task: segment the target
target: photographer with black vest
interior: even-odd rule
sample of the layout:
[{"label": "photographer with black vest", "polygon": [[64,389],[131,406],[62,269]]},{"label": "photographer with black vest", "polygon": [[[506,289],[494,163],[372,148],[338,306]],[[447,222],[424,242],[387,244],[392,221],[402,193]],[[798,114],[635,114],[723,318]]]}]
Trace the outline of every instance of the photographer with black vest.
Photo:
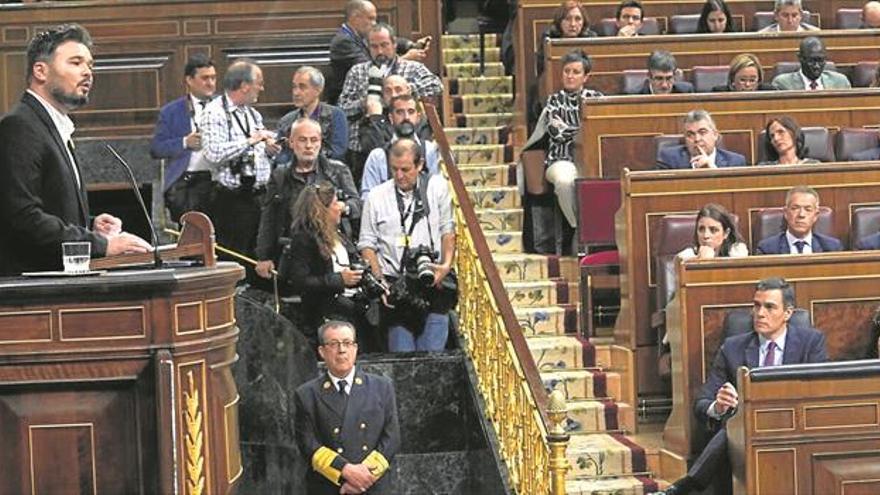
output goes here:
[{"label": "photographer with black vest", "polygon": [[387,152],[393,178],[375,187],[370,191],[364,204],[358,248],[374,276],[391,289],[383,297],[383,326],[388,328],[388,347],[391,352],[444,350],[448,334],[449,312],[457,303],[457,285],[452,266],[455,250],[455,228],[448,185],[441,174],[429,175],[422,173],[424,163],[420,146],[413,139],[405,138],[396,141]]}]

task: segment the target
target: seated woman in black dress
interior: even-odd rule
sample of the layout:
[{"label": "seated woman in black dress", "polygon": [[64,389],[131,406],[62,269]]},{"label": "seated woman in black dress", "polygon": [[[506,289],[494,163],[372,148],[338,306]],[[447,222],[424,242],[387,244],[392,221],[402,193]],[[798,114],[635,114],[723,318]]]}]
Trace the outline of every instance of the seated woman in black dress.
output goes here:
[{"label": "seated woman in black dress", "polygon": [[793,118],[785,116],[771,118],[767,123],[763,140],[763,145],[766,159],[757,165],[782,165],[813,164],[820,162],[813,158],[806,157],[808,149],[805,143],[805,137],[799,125]]},{"label": "seated woman in black dress", "polygon": [[337,189],[327,181],[307,186],[301,193],[293,206],[290,244],[284,251],[279,269],[281,279],[291,287],[294,293],[301,296],[304,325],[303,332],[312,340],[319,325],[328,319],[344,320],[352,323],[355,327],[361,352],[382,351],[375,327],[369,323],[366,316],[370,303],[360,288],[364,271],[355,245],[338,230],[346,205],[337,198]]},{"label": "seated woman in black dress", "polygon": [[757,56],[749,53],[744,53],[736,56],[732,59],[729,66],[728,81],[726,85],[716,86],[712,90],[716,92],[741,91],[759,91],[775,90],[775,88],[769,84],[764,82],[763,71],[760,61]]}]

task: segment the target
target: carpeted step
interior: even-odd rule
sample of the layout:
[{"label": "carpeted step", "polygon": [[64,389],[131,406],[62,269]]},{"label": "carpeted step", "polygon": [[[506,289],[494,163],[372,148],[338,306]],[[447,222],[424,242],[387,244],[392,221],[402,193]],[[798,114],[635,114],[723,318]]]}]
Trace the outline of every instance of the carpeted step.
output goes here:
[{"label": "carpeted step", "polygon": [[445,132],[451,145],[483,145],[506,144],[508,136],[507,129],[502,126],[494,126],[490,127],[474,127],[446,128]]},{"label": "carpeted step", "polygon": [[554,336],[546,336],[528,337],[527,342],[535,363],[539,370],[576,369],[593,367],[595,350],[588,340],[575,336],[552,335]]},{"label": "carpeted step", "polygon": [[621,475],[642,474],[647,472],[647,466],[645,452],[642,448],[623,435],[619,434],[579,434],[572,436],[566,454],[572,466],[569,476],[582,478]]},{"label": "carpeted step", "polygon": [[518,208],[521,206],[521,201],[518,188],[514,186],[502,187],[481,187],[469,187],[467,189],[475,208],[499,208],[503,209]]},{"label": "carpeted step", "polygon": [[477,209],[476,214],[484,233],[514,231],[522,231],[524,214],[522,208],[494,209]]},{"label": "carpeted step", "polygon": [[484,66],[484,73],[480,74],[480,63],[471,63],[445,64],[445,76],[449,78],[481,77],[479,76],[490,77],[501,77],[505,76],[503,64],[499,62],[487,62]]},{"label": "carpeted step", "polygon": [[484,113],[499,113],[512,112],[514,105],[514,99],[512,94],[508,93],[502,94],[474,94],[451,97],[452,107],[453,113],[475,114]]},{"label": "carpeted step", "polygon": [[634,426],[634,412],[632,407],[626,404],[604,399],[582,399],[567,402],[568,416],[568,422],[566,426],[566,430],[573,433],[590,433],[606,431],[613,431],[617,432],[626,431]]},{"label": "carpeted step", "polygon": [[472,77],[454,78],[446,80],[446,86],[448,86],[450,95],[490,94],[513,94],[513,78],[510,76],[495,76],[491,77],[483,76],[479,77]]},{"label": "carpeted step", "polygon": [[579,271],[578,258],[571,256],[563,256],[520,253],[515,255],[507,255],[494,258],[503,280],[537,280],[551,278],[562,278],[570,282],[579,282]]},{"label": "carpeted step", "polygon": [[[523,333],[527,337],[545,335],[577,334],[578,308],[576,304],[567,304],[543,307],[514,308],[514,311]],[[594,366],[596,362],[589,362],[588,366]]]},{"label": "carpeted step", "polygon": [[542,381],[548,393],[558,389],[564,393],[568,400],[589,399],[615,399],[621,396],[621,378],[618,373],[606,372],[599,369],[582,369],[578,370],[568,369],[561,369],[552,371],[540,371]]},{"label": "carpeted step", "polygon": [[498,113],[468,114],[459,114],[455,116],[456,125],[459,127],[484,127],[509,126],[513,124],[514,116],[512,112]]},{"label": "carpeted step", "polygon": [[[443,49],[442,55],[445,64],[472,63],[479,63],[480,59],[480,51],[479,47],[473,48],[467,48]],[[486,62],[500,62],[500,49],[497,47],[487,47],[484,50],[483,57]]]},{"label": "carpeted step", "polygon": [[503,282],[514,308],[521,307],[533,307],[560,304],[573,304],[579,301],[579,289],[578,284],[570,283],[562,279],[557,278],[533,281],[515,282]]},{"label": "carpeted step", "polygon": [[490,186],[499,187],[516,185],[516,166],[511,164],[504,165],[464,166],[458,168],[465,186]]},{"label": "carpeted step", "polygon": [[484,233],[489,249],[493,254],[498,253],[513,253],[522,252],[523,248],[522,233],[510,231],[508,232],[500,232]]},{"label": "carpeted step", "polygon": [[510,147],[503,144],[489,144],[485,145],[454,145],[450,147],[453,158],[458,166],[464,166],[472,164],[504,164],[512,161],[512,151]]},{"label": "carpeted step", "polygon": [[652,493],[658,490],[658,485],[655,480],[648,477],[636,476],[622,476],[620,477],[612,477],[597,479],[593,478],[589,479],[567,479],[565,489],[566,495],[644,495]]},{"label": "carpeted step", "polygon": [[[446,50],[468,48],[479,48],[480,40],[479,34],[448,34],[442,36],[440,42],[444,51]],[[500,42],[500,36],[494,33],[484,34],[484,42],[486,47],[494,46],[498,46]]]}]

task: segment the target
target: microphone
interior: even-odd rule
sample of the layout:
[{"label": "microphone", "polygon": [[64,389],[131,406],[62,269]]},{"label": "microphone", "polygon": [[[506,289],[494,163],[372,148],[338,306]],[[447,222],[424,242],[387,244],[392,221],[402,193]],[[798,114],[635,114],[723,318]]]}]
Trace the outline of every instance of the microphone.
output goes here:
[{"label": "microphone", "polygon": [[153,246],[154,262],[155,268],[162,268],[162,261],[159,252],[159,244],[158,237],[142,195],[137,185],[136,179],[130,166],[114,148],[108,142],[103,145],[113,156],[116,160],[126,170],[130,184],[141,208],[150,230],[151,238],[151,242]]}]

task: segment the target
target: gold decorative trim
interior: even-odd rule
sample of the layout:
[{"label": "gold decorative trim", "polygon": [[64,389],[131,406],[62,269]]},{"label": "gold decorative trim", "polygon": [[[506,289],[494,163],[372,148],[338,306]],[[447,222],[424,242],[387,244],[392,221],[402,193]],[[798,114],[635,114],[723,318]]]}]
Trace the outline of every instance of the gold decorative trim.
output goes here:
[{"label": "gold decorative trim", "polygon": [[[876,402],[863,402],[861,403],[849,403],[822,405],[816,405],[812,406],[808,405],[803,406],[804,424],[804,430],[822,430],[845,429],[870,426],[880,426],[880,405]],[[849,408],[854,407],[859,407],[861,406],[868,406],[874,408],[874,422],[862,424],[845,424],[830,426],[809,426],[808,421],[808,412],[812,410]]]},{"label": "gold decorative trim", "polygon": [[[757,481],[761,479],[760,472],[761,463],[758,458],[762,453],[785,452],[792,452],[792,462],[791,464],[793,473],[792,478],[795,488],[794,495],[798,494],[797,461],[797,451],[793,446],[788,448],[758,448],[754,450],[754,456],[753,460],[755,469],[755,485],[756,495],[761,495],[760,487],[761,488]],[[772,466],[776,468],[780,466]],[[769,495],[773,495],[772,491]]]},{"label": "gold decorative trim", "polygon": [[[243,471],[240,453],[238,459],[237,471],[233,473],[230,468],[234,467],[230,464],[230,456],[229,431],[229,411],[231,407],[237,408],[240,401],[240,395],[238,393],[232,402],[224,405],[224,437],[226,452],[227,482],[231,485],[242,475]],[[238,424],[234,426],[238,429]]]},{"label": "gold decorative trim", "polygon": [[0,312],[0,318],[10,316],[42,315],[44,314],[48,317],[49,331],[49,335],[48,339],[37,339],[15,340],[0,340],[0,345],[5,344],[37,343],[40,342],[53,342],[53,330],[54,328],[51,310],[35,310],[33,311],[18,311]]},{"label": "gold decorative trim", "polygon": [[193,371],[187,372],[188,388],[183,391],[184,399],[184,407],[183,411],[185,431],[184,435],[185,455],[185,493],[192,495],[201,495],[205,490],[206,483],[205,470],[203,416],[201,405],[201,391],[195,387]]},{"label": "gold decorative trim", "polygon": [[[757,409],[753,410],[753,419],[755,426],[755,432],[773,432],[792,431],[796,429],[796,413],[795,408],[783,408]],[[776,412],[790,412],[791,414],[790,418],[791,422],[791,426],[786,428],[770,428],[760,429],[757,427],[759,414],[775,413]]]},{"label": "gold decorative trim", "polygon": [[[58,320],[59,340],[63,342],[74,342],[93,341],[97,342],[104,341],[139,339],[146,337],[147,319],[145,305],[136,305],[132,306],[102,307],[67,309],[60,309],[58,312]],[[68,313],[111,312],[124,310],[139,310],[141,314],[141,333],[138,335],[118,336],[100,337],[86,337],[64,338],[63,325],[64,315]]]},{"label": "gold decorative trim", "polygon": [[33,431],[39,429],[52,429],[79,428],[88,427],[90,435],[91,470],[92,478],[93,495],[97,495],[96,459],[95,452],[94,423],[70,423],[48,424],[34,424],[28,426],[28,449],[31,495],[40,495],[36,493],[36,481],[34,464],[33,443]]},{"label": "gold decorative trim", "polygon": [[[174,329],[175,335],[181,336],[182,335],[187,335],[205,332],[205,323],[206,319],[204,301],[199,300],[197,301],[182,303],[175,303],[174,308]],[[181,331],[179,317],[179,310],[182,308],[192,307],[193,306],[198,306],[198,314],[199,324],[198,328]]]}]

